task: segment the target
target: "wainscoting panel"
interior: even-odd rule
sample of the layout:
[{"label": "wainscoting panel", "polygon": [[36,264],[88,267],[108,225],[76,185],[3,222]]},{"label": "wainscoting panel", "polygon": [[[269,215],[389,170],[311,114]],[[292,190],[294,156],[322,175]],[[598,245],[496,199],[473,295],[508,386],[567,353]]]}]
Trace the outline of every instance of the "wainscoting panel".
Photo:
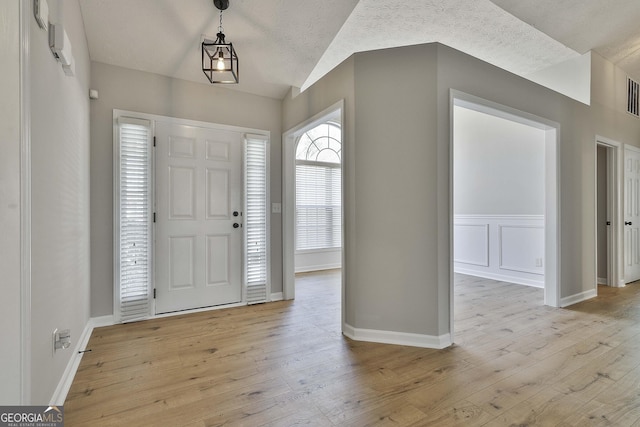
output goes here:
[{"label": "wainscoting panel", "polygon": [[489,267],[489,224],[456,224],[454,236],[454,243],[456,250],[454,254],[454,261],[465,264],[478,266]]},{"label": "wainscoting panel", "polygon": [[454,220],[454,272],[538,287],[544,287],[544,215],[455,215]]},{"label": "wainscoting panel", "polygon": [[544,275],[543,261],[544,257],[539,254],[544,254],[544,226],[520,225],[499,225],[499,241],[500,263],[499,268],[503,270],[509,270],[514,272]]}]

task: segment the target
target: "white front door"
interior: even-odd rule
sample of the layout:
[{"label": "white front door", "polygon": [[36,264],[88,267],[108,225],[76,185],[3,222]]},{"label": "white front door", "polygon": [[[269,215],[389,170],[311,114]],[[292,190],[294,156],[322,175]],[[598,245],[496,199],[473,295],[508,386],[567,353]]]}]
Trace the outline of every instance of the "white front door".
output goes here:
[{"label": "white front door", "polygon": [[155,264],[156,314],[195,308],[240,302],[242,298],[241,280],[242,276],[242,142],[242,133],[164,122],[156,122],[156,221]]},{"label": "white front door", "polygon": [[625,164],[624,173],[624,258],[625,266],[624,271],[625,283],[633,282],[640,279],[640,150],[634,147],[626,147],[624,151],[624,162]]}]

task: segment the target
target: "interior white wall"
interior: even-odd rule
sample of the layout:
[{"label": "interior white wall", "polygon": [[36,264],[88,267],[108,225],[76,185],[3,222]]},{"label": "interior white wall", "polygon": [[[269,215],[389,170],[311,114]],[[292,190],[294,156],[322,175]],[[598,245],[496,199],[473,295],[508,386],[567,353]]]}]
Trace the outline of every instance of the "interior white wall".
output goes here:
[{"label": "interior white wall", "polygon": [[574,99],[583,103],[589,105],[591,101],[591,51],[580,56],[554,65],[525,76],[526,78]]},{"label": "interior white wall", "polygon": [[545,155],[545,130],[498,116],[479,106],[472,108],[453,105],[453,146],[454,244],[454,272],[539,287],[544,287],[544,269]]},{"label": "interior white wall", "polygon": [[[99,99],[91,101],[91,313],[92,317],[112,315],[113,308],[113,109],[117,109],[271,131],[270,147],[270,199],[272,203],[281,202],[281,102],[275,99],[252,95],[207,84],[200,84],[139,71],[93,62],[91,68],[91,88],[98,90]],[[271,213],[271,293],[282,292],[282,243],[281,215]]]},{"label": "interior white wall", "polygon": [[453,149],[454,153],[454,215],[543,215],[545,206],[544,175],[545,137],[544,130],[456,105],[454,109]]},{"label": "interior white wall", "polygon": [[[30,12],[31,120],[31,156],[32,222],[31,261],[32,287],[31,310],[32,403],[48,403],[73,353],[74,348],[89,319],[89,282],[90,278],[89,251],[89,101],[88,97],[90,62],[81,13],[77,0],[49,1],[51,22],[61,23],[68,34],[75,62],[75,77],[66,76],[49,49],[48,33],[38,27]],[[71,330],[71,345],[70,349],[53,352],[52,333],[54,328]]]},{"label": "interior white wall", "polygon": [[21,158],[20,154],[21,144],[20,55],[20,3],[13,1],[2,1],[0,6],[0,56],[2,60],[0,64],[0,94],[0,141],[0,221],[0,272],[2,272],[2,297],[0,303],[0,340],[3,344],[0,354],[0,405],[15,405],[21,403],[21,331],[19,327],[9,327],[9,325],[20,325],[21,313],[21,218]]}]

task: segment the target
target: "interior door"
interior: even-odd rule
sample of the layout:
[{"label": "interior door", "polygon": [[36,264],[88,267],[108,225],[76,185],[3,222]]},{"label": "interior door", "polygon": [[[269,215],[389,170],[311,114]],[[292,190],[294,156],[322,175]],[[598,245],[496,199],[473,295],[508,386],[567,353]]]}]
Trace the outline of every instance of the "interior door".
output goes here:
[{"label": "interior door", "polygon": [[624,256],[625,266],[624,271],[625,283],[633,282],[640,279],[640,150],[634,147],[625,147],[624,154],[624,161],[625,165],[624,174],[624,220],[625,224],[624,229]]},{"label": "interior door", "polygon": [[242,252],[242,133],[184,125],[167,122],[157,122],[156,129],[156,259],[155,265],[156,314],[195,308],[241,302]]}]

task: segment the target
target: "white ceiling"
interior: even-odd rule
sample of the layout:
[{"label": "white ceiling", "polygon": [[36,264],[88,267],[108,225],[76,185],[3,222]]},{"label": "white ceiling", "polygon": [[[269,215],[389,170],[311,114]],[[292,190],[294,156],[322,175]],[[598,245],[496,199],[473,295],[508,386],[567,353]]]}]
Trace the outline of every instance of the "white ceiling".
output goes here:
[{"label": "white ceiling", "polygon": [[[224,32],[239,54],[241,84],[225,86],[233,89],[281,99],[291,86],[306,88],[355,52],[431,42],[440,42],[520,75],[527,75],[593,50],[625,69],[632,76],[640,78],[640,1],[632,0],[319,0],[230,0],[230,7],[223,15]],[[208,84],[201,70],[200,44],[203,34],[215,39],[219,21],[219,12],[210,0],[80,0],[91,60]]]}]

